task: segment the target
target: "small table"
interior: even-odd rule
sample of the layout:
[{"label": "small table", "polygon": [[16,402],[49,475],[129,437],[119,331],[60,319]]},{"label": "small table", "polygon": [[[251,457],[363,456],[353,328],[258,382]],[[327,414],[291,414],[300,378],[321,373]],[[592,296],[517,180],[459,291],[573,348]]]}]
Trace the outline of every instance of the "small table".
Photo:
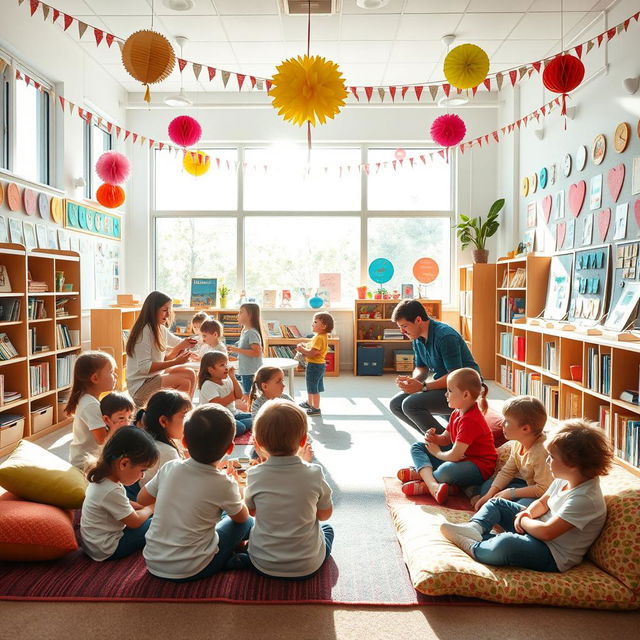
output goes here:
[{"label": "small table", "polygon": [[294,373],[299,363],[296,360],[289,358],[268,357],[263,359],[263,366],[270,366],[282,369],[288,376],[289,395],[294,399]]}]

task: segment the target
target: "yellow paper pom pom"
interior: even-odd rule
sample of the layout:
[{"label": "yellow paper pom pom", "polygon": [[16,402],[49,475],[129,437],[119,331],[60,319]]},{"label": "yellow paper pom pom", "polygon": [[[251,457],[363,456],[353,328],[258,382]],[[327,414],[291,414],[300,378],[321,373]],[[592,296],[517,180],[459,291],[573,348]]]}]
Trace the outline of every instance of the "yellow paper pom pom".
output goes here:
[{"label": "yellow paper pom pom", "polygon": [[284,119],[300,126],[308,122],[315,127],[316,120],[323,125],[327,118],[333,119],[345,102],[347,92],[344,81],[337,64],[318,56],[310,56],[305,55],[286,60],[276,68],[278,72],[272,78],[273,87],[268,92],[273,99],[272,105]]},{"label": "yellow paper pom pom", "polygon": [[184,156],[183,163],[184,169],[190,174],[197,177],[204,175],[210,168],[210,157],[205,153],[201,151],[187,151]]},{"label": "yellow paper pom pom", "polygon": [[475,87],[484,81],[489,71],[489,59],[485,51],[476,45],[472,44],[463,44],[452,49],[447,55],[444,61],[444,75],[451,86],[461,89],[467,89]]}]

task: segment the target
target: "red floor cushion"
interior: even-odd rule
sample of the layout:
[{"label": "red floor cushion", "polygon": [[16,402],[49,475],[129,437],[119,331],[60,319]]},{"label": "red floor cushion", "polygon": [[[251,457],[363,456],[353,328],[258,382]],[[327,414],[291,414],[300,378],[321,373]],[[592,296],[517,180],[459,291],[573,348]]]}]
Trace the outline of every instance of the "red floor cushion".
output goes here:
[{"label": "red floor cushion", "polygon": [[501,413],[490,408],[485,415],[486,421],[493,435],[495,447],[498,448],[507,441],[504,435],[503,428],[504,418]]}]

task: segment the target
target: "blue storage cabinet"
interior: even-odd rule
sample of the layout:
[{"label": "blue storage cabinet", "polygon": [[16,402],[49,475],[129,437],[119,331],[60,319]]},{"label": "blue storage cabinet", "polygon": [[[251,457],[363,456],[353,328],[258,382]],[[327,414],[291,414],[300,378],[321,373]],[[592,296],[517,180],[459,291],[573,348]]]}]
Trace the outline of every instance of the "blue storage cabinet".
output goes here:
[{"label": "blue storage cabinet", "polygon": [[384,353],[384,348],[381,346],[371,346],[359,345],[357,351],[357,375],[383,375]]}]

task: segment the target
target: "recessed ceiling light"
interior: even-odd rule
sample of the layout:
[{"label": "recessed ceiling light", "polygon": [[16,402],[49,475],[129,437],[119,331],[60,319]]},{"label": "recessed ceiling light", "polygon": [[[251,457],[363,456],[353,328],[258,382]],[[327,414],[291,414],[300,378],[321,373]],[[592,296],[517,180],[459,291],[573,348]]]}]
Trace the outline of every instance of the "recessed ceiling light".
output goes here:
[{"label": "recessed ceiling light", "polygon": [[194,5],[194,0],[163,0],[164,6],[172,10],[177,11],[186,11],[192,9]]},{"label": "recessed ceiling light", "polygon": [[389,0],[356,0],[357,6],[364,9],[372,10],[379,9],[387,5]]}]

